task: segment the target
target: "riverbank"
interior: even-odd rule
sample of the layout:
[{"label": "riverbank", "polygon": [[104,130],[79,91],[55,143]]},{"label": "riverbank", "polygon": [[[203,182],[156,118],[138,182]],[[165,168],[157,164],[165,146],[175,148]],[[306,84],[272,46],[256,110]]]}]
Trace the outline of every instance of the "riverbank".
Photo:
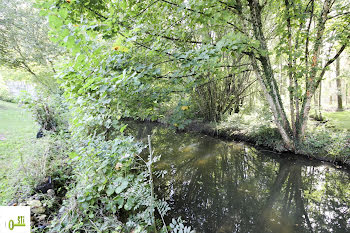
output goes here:
[{"label": "riverbank", "polygon": [[57,135],[50,135],[38,139],[36,137],[39,127],[35,122],[30,112],[20,107],[16,104],[3,101],[0,100],[0,201],[0,205],[27,206],[31,206],[31,224],[33,232],[39,229],[41,231],[48,226],[58,210],[66,193],[70,177],[70,168],[67,164],[68,157],[66,152],[68,145],[67,141]]},{"label": "riverbank", "polygon": [[[275,128],[271,122],[267,125],[255,120],[247,119],[232,119],[219,123],[207,123],[199,121],[193,121],[187,125],[182,129],[177,129],[178,131],[199,133],[226,140],[232,141],[245,142],[262,149],[280,153],[286,153],[290,154],[291,152],[286,149],[277,128]],[[350,131],[338,129],[334,126],[334,121],[327,124],[314,121],[310,121],[308,130],[303,144],[298,152],[293,155],[297,156],[301,156],[311,160],[316,160],[333,163],[337,166],[344,166],[350,169]],[[151,121],[156,123],[165,125],[169,127],[175,127],[164,121]]]},{"label": "riverbank", "polygon": [[[259,147],[281,153],[290,153],[284,146],[283,142],[276,128],[265,127],[257,128],[253,131],[231,127],[226,124],[219,124],[217,125],[209,123],[197,122],[193,122],[184,129],[185,131],[196,132],[227,140],[230,140],[246,142]],[[316,159],[321,161],[330,162],[340,166],[345,166],[350,167],[350,140],[349,133],[327,131],[321,132],[309,131],[300,151],[294,155],[299,156],[304,156],[310,159]],[[342,136],[340,137],[335,136],[337,133]],[[341,148],[343,143],[345,147]],[[328,133],[328,137],[324,134]],[[330,152],[326,150],[330,148]]]},{"label": "riverbank", "polygon": [[[38,147],[42,149],[35,141],[35,135],[38,128],[32,118],[30,113],[22,109],[18,108],[16,104],[0,101],[0,152],[1,150],[0,159],[0,174],[1,178],[0,189],[0,205],[5,204],[13,198],[17,192],[25,192],[30,189],[30,182],[20,176],[14,174],[22,174],[27,169],[25,163],[27,159],[37,154],[33,147]],[[40,143],[41,146],[44,143]]]}]

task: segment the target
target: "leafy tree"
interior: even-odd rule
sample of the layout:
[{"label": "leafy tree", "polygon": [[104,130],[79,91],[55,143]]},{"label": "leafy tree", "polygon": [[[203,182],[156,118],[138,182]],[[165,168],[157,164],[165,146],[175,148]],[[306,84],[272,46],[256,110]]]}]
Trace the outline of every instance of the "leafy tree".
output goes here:
[{"label": "leafy tree", "polygon": [[54,81],[48,78],[51,74],[56,72],[53,64],[59,54],[59,49],[49,40],[48,33],[48,21],[43,17],[39,16],[39,11],[33,7],[33,3],[29,1],[13,0],[15,1],[0,1],[0,38],[1,43],[0,48],[0,64],[17,70],[19,68],[31,74],[34,78],[34,80],[49,88],[53,88]]},{"label": "leafy tree", "polygon": [[[119,100],[128,96],[128,103],[119,102],[118,106],[123,106],[124,116],[136,111],[137,115],[149,116],[156,113],[160,102],[167,101],[170,93],[179,92],[190,93],[204,83],[208,83],[212,79],[219,80],[227,75],[224,70],[227,58],[231,61],[250,61],[244,67],[237,63],[228,65],[233,69],[228,74],[241,73],[252,67],[273,114],[275,122],[287,148],[295,152],[304,137],[312,98],[327,69],[346,48],[349,37],[349,5],[340,0],[280,1],[236,0],[232,2],[195,0],[183,2],[178,0],[114,1],[71,1],[50,1],[43,3],[43,8],[50,9],[48,13],[51,25],[56,31],[57,39],[72,51],[75,59],[70,66],[75,70],[67,70],[66,80],[75,92],[84,92],[80,87],[86,88],[97,80],[106,78],[104,83],[121,82],[111,77],[116,77],[115,68],[119,67],[118,76],[123,72],[125,80],[130,80],[127,85],[117,91]],[[286,58],[286,69],[289,82],[288,86],[289,102],[283,100],[272,61],[279,57]],[[322,57],[326,61],[323,66],[320,61]],[[218,105],[214,104],[210,108],[218,109]],[[107,52],[108,47],[116,50]],[[91,90],[85,93],[90,97]],[[118,54],[113,57],[112,52]],[[98,84],[93,89],[102,85]]]}]

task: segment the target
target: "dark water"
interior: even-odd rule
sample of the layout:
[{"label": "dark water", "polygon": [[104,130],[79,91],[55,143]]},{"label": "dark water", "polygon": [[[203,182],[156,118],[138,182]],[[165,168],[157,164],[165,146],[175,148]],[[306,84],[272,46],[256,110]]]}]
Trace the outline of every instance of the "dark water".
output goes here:
[{"label": "dark water", "polygon": [[145,139],[147,134],[152,134],[152,145],[156,155],[162,155],[161,160],[155,165],[156,169],[162,169],[168,171],[165,177],[156,181],[156,192],[158,197],[166,199],[171,206],[170,217],[176,217],[180,216],[198,232],[276,232],[280,233],[299,232],[350,232],[350,184],[349,173],[345,170],[337,169],[328,164],[304,159],[296,159],[287,155],[280,155],[259,150],[241,143],[228,142],[201,135],[182,133],[176,134],[173,130],[149,124],[128,127],[138,139]]}]

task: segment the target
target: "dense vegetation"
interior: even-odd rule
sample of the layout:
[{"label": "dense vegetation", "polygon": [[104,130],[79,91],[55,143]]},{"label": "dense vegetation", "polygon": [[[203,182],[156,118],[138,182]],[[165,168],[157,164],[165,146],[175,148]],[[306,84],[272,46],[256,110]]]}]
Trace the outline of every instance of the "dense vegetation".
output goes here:
[{"label": "dense vegetation", "polygon": [[[148,160],[139,156],[145,146],[124,133],[127,128],[126,119],[159,121],[177,129],[207,128],[218,135],[246,140],[271,149],[318,157],[330,161],[349,163],[350,150],[349,111],[350,86],[349,73],[350,5],[348,1],[334,0],[268,0],[264,1],[254,0],[215,1],[197,0],[184,1],[174,0],[89,0],[46,0],[28,1],[16,0],[9,3],[0,0],[0,62],[1,68],[0,100],[19,102],[31,111],[42,133],[51,137],[42,145],[50,148],[45,159],[50,158],[57,163],[26,183],[32,188],[44,177],[65,173],[69,167],[68,184],[63,188],[65,197],[50,227],[50,232],[87,231],[123,231],[128,232],[181,230],[190,231],[176,215],[169,226],[163,220],[169,208],[167,204],[153,195],[152,164],[159,159],[151,150]],[[36,95],[13,98],[5,81],[12,82],[19,79],[34,83],[38,91]],[[22,190],[11,190],[1,201],[5,203],[13,199],[14,192],[30,195]],[[332,86],[327,82],[336,82],[336,94],[332,93]],[[64,160],[64,165],[56,161]]]}]

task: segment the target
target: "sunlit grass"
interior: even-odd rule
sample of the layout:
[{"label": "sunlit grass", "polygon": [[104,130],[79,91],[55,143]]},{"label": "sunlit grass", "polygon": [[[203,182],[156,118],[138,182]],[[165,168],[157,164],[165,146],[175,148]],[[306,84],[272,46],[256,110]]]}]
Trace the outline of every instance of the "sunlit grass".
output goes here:
[{"label": "sunlit grass", "polygon": [[324,115],[329,121],[329,122],[337,128],[340,129],[345,129],[350,130],[350,111],[344,111],[342,112],[328,112],[324,113]]},{"label": "sunlit grass", "polygon": [[19,107],[16,104],[0,101],[0,188],[1,186],[0,195],[0,205],[14,195],[16,183],[21,180],[19,170],[25,166],[27,159],[33,155],[33,148],[36,143],[35,138],[38,127],[32,118],[30,113]]}]

